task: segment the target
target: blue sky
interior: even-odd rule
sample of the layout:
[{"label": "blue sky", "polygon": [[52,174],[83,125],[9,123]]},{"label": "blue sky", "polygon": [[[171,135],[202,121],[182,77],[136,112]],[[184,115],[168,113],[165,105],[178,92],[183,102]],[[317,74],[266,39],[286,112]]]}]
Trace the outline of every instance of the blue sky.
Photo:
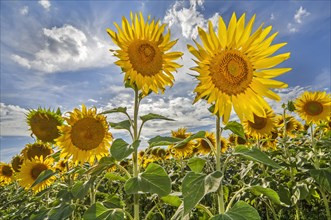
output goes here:
[{"label": "blue sky", "polygon": [[[84,103],[89,107],[96,106],[100,111],[120,106],[127,106],[132,113],[132,92],[122,86],[123,77],[119,68],[112,63],[117,59],[107,50],[116,48],[106,32],[106,28],[114,29],[113,22],[120,22],[123,15],[128,18],[130,11],[137,12],[142,11],[145,16],[150,15],[166,23],[171,30],[173,39],[180,39],[174,49],[184,52],[184,56],[179,62],[184,65],[175,75],[176,80],[174,86],[166,91],[164,95],[151,95],[142,102],[141,114],[155,112],[175,119],[176,123],[166,122],[152,122],[147,124],[142,134],[143,141],[155,135],[169,135],[170,131],[182,127],[187,127],[189,131],[204,130],[213,130],[214,120],[208,113],[206,103],[202,102],[192,105],[194,96],[192,92],[197,83],[188,73],[193,73],[188,69],[193,66],[192,57],[186,48],[186,44],[192,44],[197,35],[197,26],[206,27],[208,20],[216,21],[220,15],[227,22],[234,11],[239,16],[245,12],[248,18],[256,14],[255,29],[262,23],[273,26],[272,33],[280,32],[273,43],[288,42],[278,53],[291,51],[291,58],[280,65],[294,69],[277,79],[289,83],[289,88],[278,92],[282,98],[282,102],[296,98],[303,90],[323,90],[330,91],[330,1],[205,1],[201,0],[181,1],[30,1],[5,1],[1,0],[1,100],[0,161],[8,161],[27,144],[34,141],[30,136],[25,120],[25,115],[29,109],[34,109],[40,106],[55,109],[59,106],[64,113]],[[269,102],[275,111],[280,111],[281,103]],[[117,121],[122,119],[117,115],[108,116],[109,121]],[[115,138],[123,136],[122,132],[112,130]],[[237,119],[233,113],[232,119]]]}]

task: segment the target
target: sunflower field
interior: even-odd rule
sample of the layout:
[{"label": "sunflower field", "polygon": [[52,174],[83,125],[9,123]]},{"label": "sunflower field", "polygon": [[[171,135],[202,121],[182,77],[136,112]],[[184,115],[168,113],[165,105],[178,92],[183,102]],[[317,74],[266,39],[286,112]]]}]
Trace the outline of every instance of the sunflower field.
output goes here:
[{"label": "sunflower field", "polygon": [[[207,30],[198,27],[199,41],[194,41],[194,45],[187,45],[188,52],[193,55],[196,66],[191,67],[193,79],[198,83],[194,91],[196,98],[191,102],[205,101],[210,105],[209,112],[215,119],[215,129],[211,131],[200,131],[193,133],[182,127],[171,131],[169,136],[156,136],[143,143],[141,136],[145,124],[153,120],[175,121],[173,119],[152,112],[145,115],[139,115],[139,104],[152,93],[162,93],[175,82],[173,74],[182,66],[176,62],[184,53],[171,50],[178,40],[171,39],[171,32],[160,21],[146,17],[141,13],[131,13],[130,19],[123,17],[121,24],[115,24],[116,29],[107,29],[110,38],[119,48],[111,51],[110,55],[117,57],[116,63],[124,73],[123,87],[132,90],[133,112],[127,111],[129,106],[121,106],[101,112],[94,107],[88,108],[83,104],[69,112],[44,108],[33,109],[25,116],[35,142],[27,144],[18,156],[13,157],[10,163],[0,163],[0,219],[55,219],[87,220],[102,219],[156,220],[161,219],[231,220],[290,219],[331,220],[330,210],[331,190],[331,114],[331,95],[323,91],[306,91],[295,99],[282,104],[280,97],[273,90],[287,87],[287,83],[272,79],[292,70],[289,68],[275,68],[290,57],[290,52],[273,55],[287,43],[271,44],[278,33],[271,33],[272,27],[260,25],[254,32],[255,15],[246,22],[245,13],[239,17],[234,13],[227,25],[220,16],[216,33],[210,21]],[[276,114],[264,98],[280,101],[283,110],[282,114]],[[122,129],[128,133],[130,140],[112,135],[113,129]],[[111,114],[116,114],[127,119],[114,122],[106,118]],[[232,110],[238,115],[239,121],[230,121]]]}]

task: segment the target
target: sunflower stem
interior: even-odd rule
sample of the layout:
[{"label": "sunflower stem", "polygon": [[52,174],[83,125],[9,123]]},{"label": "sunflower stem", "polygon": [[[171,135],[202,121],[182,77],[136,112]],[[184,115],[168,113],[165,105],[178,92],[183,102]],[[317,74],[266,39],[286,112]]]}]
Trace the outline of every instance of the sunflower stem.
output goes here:
[{"label": "sunflower stem", "polygon": [[[222,131],[220,125],[220,118],[218,115],[216,118],[216,155],[215,153],[216,159],[216,170],[221,172],[221,133]],[[221,214],[223,214],[225,210],[224,209],[224,202],[223,189],[223,185],[221,180],[220,186],[217,193],[218,199],[218,212]],[[223,176],[223,173],[222,174]]]},{"label": "sunflower stem", "polygon": [[320,166],[318,156],[318,151],[314,137],[314,130],[313,125],[315,124],[311,124],[311,142],[314,153],[314,166],[317,170]]},{"label": "sunflower stem", "polygon": [[[138,132],[138,120],[139,100],[139,91],[137,87],[138,86],[134,86],[134,113],[133,130],[134,134],[133,135],[134,140],[132,141],[134,142],[139,139]],[[134,149],[134,151],[132,155],[133,159],[133,175],[134,177],[138,177],[139,172],[138,163],[138,149]],[[134,194],[134,220],[139,220],[139,194],[137,193],[138,194]]]}]

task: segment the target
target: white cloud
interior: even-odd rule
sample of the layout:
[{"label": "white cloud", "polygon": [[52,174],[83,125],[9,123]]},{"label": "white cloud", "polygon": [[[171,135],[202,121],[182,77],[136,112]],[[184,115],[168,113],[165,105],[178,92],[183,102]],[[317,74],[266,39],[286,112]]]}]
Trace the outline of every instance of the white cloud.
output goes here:
[{"label": "white cloud", "polygon": [[7,105],[3,103],[0,103],[0,107],[1,111],[0,112],[1,132],[1,136],[29,136],[30,132],[28,131],[28,127],[26,122],[25,115],[28,111],[25,109],[18,106],[11,105]]},{"label": "white cloud", "polygon": [[51,4],[49,0],[39,0],[38,3],[47,11],[49,11],[51,6]]},{"label": "white cloud", "polygon": [[30,63],[29,65],[29,60],[25,59],[26,58],[21,57],[18,55],[12,55],[11,58],[13,60],[22,66],[27,68],[30,69],[31,67]]},{"label": "white cloud", "polygon": [[302,18],[304,17],[306,17],[311,14],[305,9],[301,6],[299,6],[301,7],[297,10],[295,16],[294,14],[294,18],[295,22],[301,24],[302,22]]},{"label": "white cloud", "polygon": [[20,9],[20,13],[23,15],[27,15],[29,11],[29,7],[27,6],[25,6]]},{"label": "white cloud", "polygon": [[296,27],[294,27],[296,26],[291,23],[288,23],[287,26],[287,28],[290,33],[294,33],[298,32],[298,28]]},{"label": "white cloud", "polygon": [[[170,27],[176,26],[180,28],[182,35],[186,38],[196,38],[198,35],[198,26],[202,28],[206,27],[208,19],[205,19],[203,14],[198,11],[198,7],[203,9],[203,5],[204,1],[200,0],[190,0],[190,4],[189,8],[185,8],[185,2],[177,1],[173,4],[171,8],[168,9],[164,18],[164,22],[169,24],[169,28]],[[217,13],[212,16],[213,20],[216,20],[216,17],[218,17]]]},{"label": "white cloud", "polygon": [[270,20],[275,20],[275,16],[274,13],[271,13],[270,18]]},{"label": "white cloud", "polygon": [[320,73],[316,74],[315,80],[314,81],[312,85],[314,89],[319,90],[329,90],[330,92],[331,82],[330,69],[324,68]]},{"label": "white cloud", "polygon": [[[66,24],[61,27],[54,27],[50,29],[44,28],[43,33],[45,40],[44,47],[34,54],[34,59],[29,59],[16,55],[12,55],[12,59],[24,67],[31,68],[43,72],[50,73],[64,71],[72,71],[84,68],[99,67],[111,64],[114,58],[110,56],[105,43],[100,40],[96,37],[91,37],[87,35],[82,31],[72,25]],[[105,59],[105,57],[109,57],[109,59]]]}]

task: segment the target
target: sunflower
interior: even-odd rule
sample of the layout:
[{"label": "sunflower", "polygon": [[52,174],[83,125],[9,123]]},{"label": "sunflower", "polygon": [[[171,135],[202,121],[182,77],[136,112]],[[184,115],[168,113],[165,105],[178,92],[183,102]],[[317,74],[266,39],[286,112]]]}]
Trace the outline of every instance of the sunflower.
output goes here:
[{"label": "sunflower", "polygon": [[120,49],[115,51],[115,55],[120,59],[114,63],[121,67],[125,73],[124,80],[133,86],[134,85],[145,94],[147,94],[151,91],[158,93],[159,89],[163,91],[165,90],[165,86],[172,86],[173,84],[174,77],[171,72],[182,66],[172,61],[181,57],[184,53],[180,52],[171,52],[165,53],[176,44],[177,40],[170,41],[170,31],[164,35],[163,34],[166,25],[154,20],[144,20],[142,13],[136,14],[130,13],[131,23],[124,17],[122,19],[122,28],[116,23],[114,23],[117,29],[118,33],[107,28],[107,31],[114,43],[120,47]]},{"label": "sunflower", "polygon": [[[199,140],[197,146],[198,152],[204,155],[209,154],[212,150],[211,146],[215,151],[216,141],[215,134],[213,133],[206,132],[205,137]],[[209,145],[211,144],[212,146]]]},{"label": "sunflower", "polygon": [[23,156],[19,155],[17,155],[13,157],[11,161],[11,165],[12,167],[15,172],[19,172],[22,164],[23,164]]},{"label": "sunflower", "polygon": [[273,132],[275,129],[275,115],[271,109],[265,109],[266,115],[266,117],[260,117],[254,114],[254,122],[250,121],[251,120],[244,119],[242,123],[245,130],[246,130],[247,134],[254,137],[259,138],[263,136],[267,136],[272,134],[272,130]]},{"label": "sunflower", "polygon": [[0,185],[5,185],[10,184],[13,180],[14,175],[14,171],[11,166],[11,165],[4,163],[0,163]]},{"label": "sunflower", "polygon": [[331,96],[324,91],[325,92],[319,91],[312,92],[308,91],[305,91],[302,95],[295,100],[295,105],[296,111],[302,119],[309,123],[311,122],[315,123],[321,120],[327,120],[328,117],[330,117],[331,111]]},{"label": "sunflower", "polygon": [[27,115],[27,122],[30,127],[31,132],[37,137],[37,139],[42,141],[43,142],[49,142],[53,143],[56,138],[60,135],[59,131],[57,127],[63,124],[63,119],[62,119],[60,111],[55,112],[50,110],[51,109],[46,110],[46,109],[39,108],[36,110],[30,110],[28,114]]},{"label": "sunflower", "polygon": [[223,137],[221,137],[221,142],[220,140],[221,148],[221,152],[224,153],[227,151],[229,143],[229,141]]},{"label": "sunflower", "polygon": [[244,118],[254,122],[254,115],[261,117],[266,117],[265,108],[270,108],[268,104],[262,97],[267,97],[279,101],[280,97],[269,89],[276,88],[286,88],[287,84],[271,79],[292,70],[289,68],[272,68],[290,57],[290,53],[285,53],[274,56],[271,56],[280,48],[286,45],[286,43],[271,45],[271,43],[277,34],[276,33],[265,39],[273,27],[269,26],[263,30],[263,24],[252,34],[251,34],[255,18],[255,14],[245,27],[245,13],[237,20],[234,12],[227,28],[221,16],[218,22],[218,34],[214,33],[214,28],[210,20],[209,23],[209,34],[199,27],[198,30],[203,46],[195,41],[197,49],[188,44],[188,49],[196,58],[197,67],[190,68],[200,74],[197,77],[199,83],[195,89],[196,95],[194,102],[204,99],[215,107],[213,113],[223,117],[223,122],[227,124],[233,106],[235,111],[241,120]]},{"label": "sunflower", "polygon": [[89,162],[93,164],[96,158],[98,160],[105,156],[109,154],[110,143],[112,140],[112,134],[108,131],[109,127],[105,116],[96,114],[96,108],[86,109],[85,105],[82,105],[82,110],[75,108],[73,112],[69,112],[69,118],[65,118],[67,125],[65,124],[59,127],[61,133],[60,137],[56,139],[56,143],[61,149],[61,158],[68,158],[72,156],[72,160],[77,164],[80,162]]},{"label": "sunflower", "polygon": [[47,143],[43,143],[39,141],[38,141],[32,144],[27,144],[25,148],[21,151],[21,153],[24,157],[26,159],[30,160],[35,158],[36,157],[44,156],[42,157],[45,158],[54,152],[50,145]]},{"label": "sunflower", "polygon": [[[19,184],[24,188],[27,189],[31,188],[32,185],[41,173],[46,170],[50,170],[54,171],[53,168],[53,158],[48,158],[44,159],[42,155],[41,157],[37,158],[37,157],[31,160],[25,160],[18,175]],[[43,181],[32,187],[32,190],[36,193],[40,192],[48,186],[52,184],[56,178],[54,177],[56,176],[51,176],[51,177]]]},{"label": "sunflower", "polygon": [[[303,129],[302,126],[302,124],[292,116],[288,115],[285,116],[286,124],[285,128],[286,130],[286,134],[291,137],[295,137],[295,134],[297,130]],[[276,126],[280,129],[279,132],[280,132],[279,135],[281,137],[283,137],[284,121],[283,116],[281,115],[277,115],[276,118],[275,122]]]},{"label": "sunflower", "polygon": [[[190,141],[180,146],[173,145],[169,145],[169,148],[174,157],[179,158],[184,158],[192,155],[194,146],[195,146],[195,142],[194,141]],[[180,128],[176,131],[171,131],[172,133],[172,137],[177,138],[184,139],[190,136],[192,134],[185,131],[188,129],[184,128]]]}]

